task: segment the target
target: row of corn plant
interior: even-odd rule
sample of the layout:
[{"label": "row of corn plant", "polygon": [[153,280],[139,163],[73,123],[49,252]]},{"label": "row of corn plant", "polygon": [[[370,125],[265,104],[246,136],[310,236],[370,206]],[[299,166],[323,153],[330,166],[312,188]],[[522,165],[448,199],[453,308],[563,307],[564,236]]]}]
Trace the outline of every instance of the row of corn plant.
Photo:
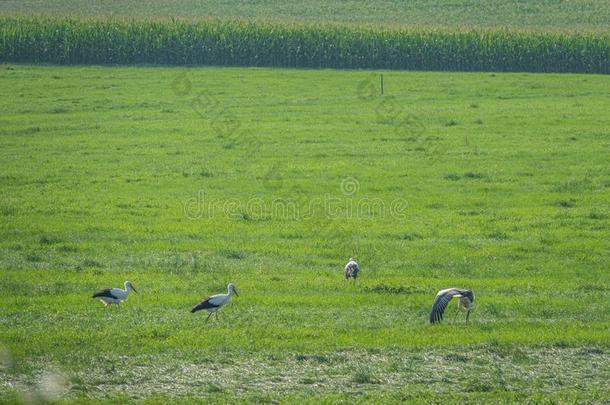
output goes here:
[{"label": "row of corn plant", "polygon": [[610,73],[610,32],[547,32],[496,30],[462,30],[448,31],[420,28],[390,28],[310,24],[208,20],[200,21],[167,20],[63,19],[20,17],[1,17],[0,22],[0,62],[71,64],[146,64],[289,67],[318,68],[375,68],[416,70],[565,72]]}]

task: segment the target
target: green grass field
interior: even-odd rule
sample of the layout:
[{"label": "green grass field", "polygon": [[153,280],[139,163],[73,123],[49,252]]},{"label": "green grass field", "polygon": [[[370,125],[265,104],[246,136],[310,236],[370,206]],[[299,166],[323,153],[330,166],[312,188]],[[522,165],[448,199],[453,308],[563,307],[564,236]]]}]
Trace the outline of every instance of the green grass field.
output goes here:
[{"label": "green grass field", "polygon": [[610,25],[610,1],[574,0],[570,1],[552,0],[539,1],[523,0],[500,1],[496,0],[456,0],[449,2],[437,0],[418,0],[406,2],[391,0],[370,2],[358,1],[320,0],[301,2],[292,0],[280,1],[206,0],[186,0],[170,1],[152,0],[145,2],[132,0],[122,1],[53,0],[3,0],[0,4],[0,14],[29,14],[88,16],[161,17],[199,18],[204,17],[275,19],[284,20],[346,22],[380,24],[401,24],[450,27],[456,26],[541,28],[564,29],[607,29]]},{"label": "green grass field", "polygon": [[[385,72],[385,96],[378,95],[378,72],[318,70],[47,67],[0,65],[0,329],[0,403],[59,397],[72,401],[193,401],[368,402],[513,401],[601,402],[610,398],[610,283],[609,264],[610,174],[608,163],[610,98],[607,75],[567,75]],[[452,286],[475,288],[478,304],[468,326],[450,310],[443,325],[429,326],[427,317],[437,290]],[[236,283],[240,296],[206,325],[203,314],[189,314],[190,307],[209,294],[225,291],[227,282]],[[128,278],[139,290],[120,308],[105,309],[89,295],[101,287],[120,286]],[[363,273],[355,287],[343,280],[342,267],[351,255],[359,259]]]}]

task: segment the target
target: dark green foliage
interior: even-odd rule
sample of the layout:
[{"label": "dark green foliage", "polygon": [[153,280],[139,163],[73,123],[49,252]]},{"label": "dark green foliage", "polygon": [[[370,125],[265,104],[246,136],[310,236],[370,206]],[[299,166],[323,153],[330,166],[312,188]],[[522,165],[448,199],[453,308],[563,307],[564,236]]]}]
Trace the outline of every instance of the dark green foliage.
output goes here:
[{"label": "dark green foliage", "polygon": [[0,62],[71,64],[153,64],[176,65],[255,66],[315,68],[374,68],[412,70],[569,72],[610,73],[610,36],[606,33],[545,32],[483,29],[450,31],[419,28],[388,28],[324,24],[277,23],[211,20],[197,21],[168,20],[68,19],[17,17],[0,18]]}]

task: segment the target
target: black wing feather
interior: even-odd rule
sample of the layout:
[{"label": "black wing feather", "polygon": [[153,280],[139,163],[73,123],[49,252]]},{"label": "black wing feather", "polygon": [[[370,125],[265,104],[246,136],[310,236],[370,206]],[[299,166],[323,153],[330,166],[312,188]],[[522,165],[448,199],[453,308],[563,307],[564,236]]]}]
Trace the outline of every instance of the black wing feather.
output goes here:
[{"label": "black wing feather", "polygon": [[449,302],[455,295],[459,295],[461,293],[456,289],[448,291],[444,294],[437,297],[433,305],[432,310],[430,314],[430,323],[436,323],[441,321],[443,317],[444,312]]},{"label": "black wing feather", "polygon": [[111,289],[109,288],[97,292],[93,294],[92,298],[105,297],[116,299],[118,299],[119,298],[113,295],[112,296]]},{"label": "black wing feather", "polygon": [[201,310],[206,309],[219,307],[219,305],[215,305],[211,303],[210,302],[210,298],[209,298],[194,306],[191,310],[191,312],[194,313]]}]

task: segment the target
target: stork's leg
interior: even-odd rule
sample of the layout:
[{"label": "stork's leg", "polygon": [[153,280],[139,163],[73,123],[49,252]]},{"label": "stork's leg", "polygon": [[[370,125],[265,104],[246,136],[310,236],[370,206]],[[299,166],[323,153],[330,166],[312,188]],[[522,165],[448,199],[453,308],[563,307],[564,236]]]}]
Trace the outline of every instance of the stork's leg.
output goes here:
[{"label": "stork's leg", "polygon": [[469,318],[470,310],[469,308],[466,315],[466,325],[469,321]]},{"label": "stork's leg", "polygon": [[214,312],[210,312],[207,318],[206,319],[206,323],[208,321],[213,313]]}]

